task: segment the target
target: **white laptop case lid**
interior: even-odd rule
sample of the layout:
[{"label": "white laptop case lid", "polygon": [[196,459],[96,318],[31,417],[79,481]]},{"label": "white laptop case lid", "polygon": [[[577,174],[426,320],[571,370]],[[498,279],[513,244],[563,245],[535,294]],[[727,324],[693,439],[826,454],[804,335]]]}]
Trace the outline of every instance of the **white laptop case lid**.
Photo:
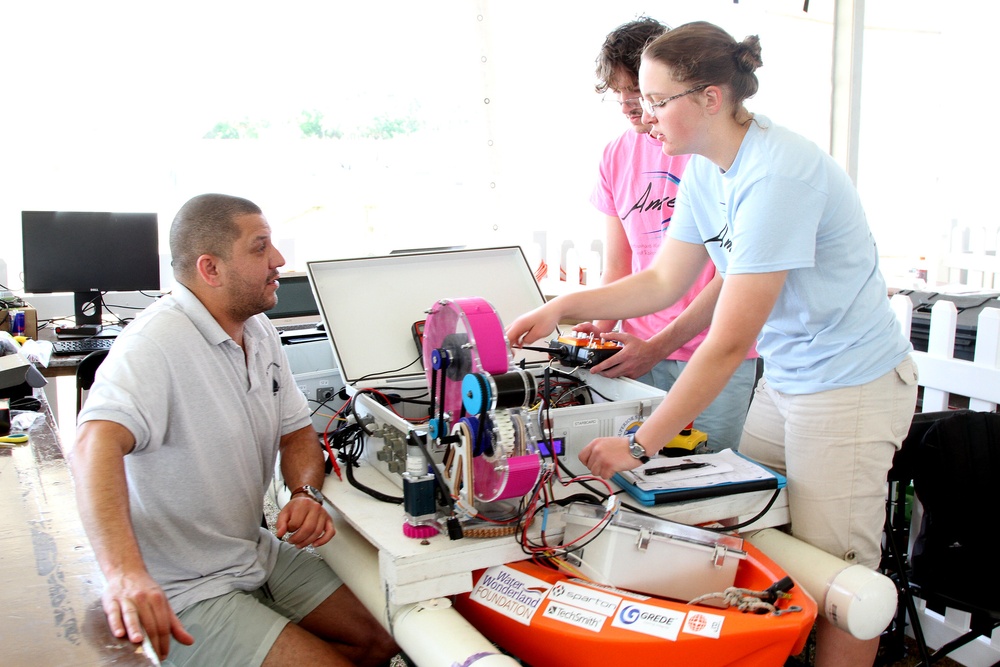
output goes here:
[{"label": "white laptop case lid", "polygon": [[[412,334],[413,323],[426,319],[427,312],[437,300],[482,297],[494,307],[504,328],[521,315],[543,304],[545,299],[519,246],[492,248],[317,261],[307,262],[310,279],[337,365],[346,384],[375,387],[387,380],[423,378],[424,372]],[[515,362],[525,359],[529,363],[544,363],[549,357],[543,352],[515,350]],[[545,346],[548,338],[536,343]]]}]

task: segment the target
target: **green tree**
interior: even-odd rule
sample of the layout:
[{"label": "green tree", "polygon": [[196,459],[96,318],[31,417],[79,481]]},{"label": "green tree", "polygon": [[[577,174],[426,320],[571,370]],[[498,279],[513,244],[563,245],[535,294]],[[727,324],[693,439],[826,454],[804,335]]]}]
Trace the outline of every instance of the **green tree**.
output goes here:
[{"label": "green tree", "polygon": [[248,119],[243,119],[245,120],[232,122],[228,121],[220,121],[208,132],[203,137],[207,139],[256,139],[260,137],[260,130],[265,129],[270,126],[267,121],[251,121]]},{"label": "green tree", "polygon": [[376,116],[370,125],[366,128],[361,128],[361,136],[367,138],[386,139],[390,139],[396,136],[410,134],[414,133],[420,129],[420,123],[413,116],[394,118],[390,118],[383,116]]},{"label": "green tree", "polygon": [[336,128],[329,128],[325,126],[323,112],[316,110],[311,111],[303,111],[300,117],[299,123],[299,127],[304,137],[327,138],[342,138],[343,132]]}]

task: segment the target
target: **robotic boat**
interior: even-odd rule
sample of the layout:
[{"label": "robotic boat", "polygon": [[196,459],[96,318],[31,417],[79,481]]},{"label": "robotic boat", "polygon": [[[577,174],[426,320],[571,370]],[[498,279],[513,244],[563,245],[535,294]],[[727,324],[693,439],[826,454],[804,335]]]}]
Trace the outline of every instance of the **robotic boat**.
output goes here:
[{"label": "robotic boat", "polygon": [[746,556],[739,560],[729,598],[746,604],[722,608],[710,605],[726,595],[694,604],[593,583],[529,560],[475,572],[475,589],[454,599],[458,611],[488,639],[526,664],[541,667],[564,665],[579,667],[637,664],[761,667],[776,667],[803,650],[817,614],[817,604],[803,588],[793,585],[772,603],[758,604],[750,593],[764,593],[786,577],[784,571],[748,541],[744,547]]}]

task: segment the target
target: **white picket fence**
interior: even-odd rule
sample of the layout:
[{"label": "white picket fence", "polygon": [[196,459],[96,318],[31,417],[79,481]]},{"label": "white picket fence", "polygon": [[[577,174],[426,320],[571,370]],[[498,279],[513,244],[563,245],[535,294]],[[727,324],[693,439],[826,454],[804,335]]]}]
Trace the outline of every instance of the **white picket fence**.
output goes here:
[{"label": "white picket fence", "polygon": [[953,220],[947,240],[943,245],[947,250],[931,260],[927,280],[930,285],[938,284],[961,285],[984,290],[1000,290],[1000,257],[997,252],[1000,247],[1000,228],[993,226],[982,226],[962,225]]},{"label": "white picket fence", "polygon": [[[919,374],[919,384],[923,389],[922,412],[947,410],[955,396],[968,398],[969,409],[994,412],[1000,402],[1000,309],[988,308],[981,312],[978,321],[973,361],[952,358],[957,326],[957,311],[954,303],[940,299],[932,306],[928,347],[928,352],[913,352]],[[969,614],[949,608],[943,616],[929,610],[918,600],[921,624],[928,646],[935,649],[969,629]],[[986,667],[1000,661],[1000,631],[996,631],[990,641],[980,638],[948,656],[968,667]],[[909,335],[914,305],[908,296],[898,294],[892,297],[892,306],[905,332]],[[914,510],[911,525],[911,542],[916,533],[912,528],[919,525],[920,513],[918,506]],[[984,567],[993,567],[991,554],[984,554]]]}]

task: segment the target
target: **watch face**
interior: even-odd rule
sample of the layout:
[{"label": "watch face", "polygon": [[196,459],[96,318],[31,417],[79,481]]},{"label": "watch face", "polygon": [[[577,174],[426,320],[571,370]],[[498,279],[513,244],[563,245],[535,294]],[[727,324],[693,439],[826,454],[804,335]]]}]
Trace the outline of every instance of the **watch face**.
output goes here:
[{"label": "watch face", "polygon": [[643,446],[635,440],[634,434],[629,434],[629,447],[630,453],[634,458],[639,459],[647,456]]},{"label": "watch face", "polygon": [[323,504],[324,498],[320,490],[310,485],[303,485],[295,490],[292,494],[293,496],[297,493],[303,493],[318,503]]}]

